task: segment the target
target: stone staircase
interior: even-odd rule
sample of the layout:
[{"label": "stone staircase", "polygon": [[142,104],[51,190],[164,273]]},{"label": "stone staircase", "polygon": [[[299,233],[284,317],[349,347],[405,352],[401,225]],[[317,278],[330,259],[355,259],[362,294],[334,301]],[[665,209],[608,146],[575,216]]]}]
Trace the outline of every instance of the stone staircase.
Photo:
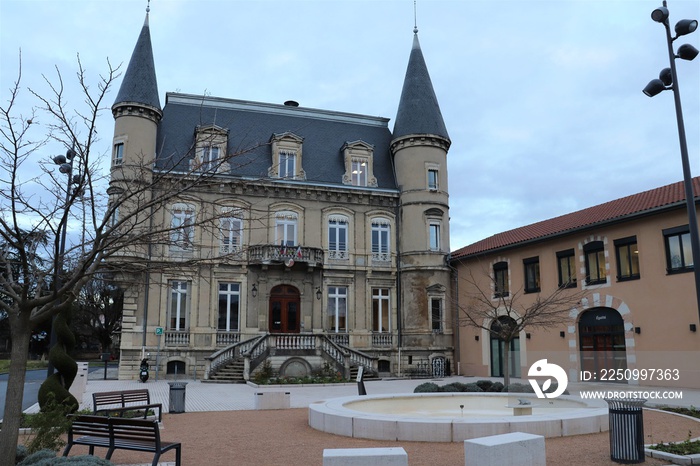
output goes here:
[{"label": "stone staircase", "polygon": [[244,363],[243,359],[235,359],[222,367],[221,367],[214,373],[209,375],[209,379],[204,382],[217,383],[246,383],[243,376],[244,368]]},{"label": "stone staircase", "polygon": [[[366,369],[363,374],[363,379],[364,381],[373,380],[379,380],[378,374],[375,372],[370,371],[370,373]],[[350,369],[351,376],[350,379],[353,382],[357,380],[358,368],[358,366],[353,365]]]}]

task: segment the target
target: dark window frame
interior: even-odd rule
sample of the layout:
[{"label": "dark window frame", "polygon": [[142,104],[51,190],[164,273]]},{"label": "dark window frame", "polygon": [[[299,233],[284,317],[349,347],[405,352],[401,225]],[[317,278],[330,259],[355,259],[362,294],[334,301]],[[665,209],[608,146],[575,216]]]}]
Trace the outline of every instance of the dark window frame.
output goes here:
[{"label": "dark window frame", "polygon": [[[666,268],[667,274],[671,274],[684,273],[694,271],[692,252],[692,247],[690,240],[689,225],[682,225],[680,226],[661,230],[664,237],[664,244],[666,256]],[[678,238],[679,244],[680,262],[680,266],[673,266],[669,238]],[[684,236],[687,240],[689,245],[690,257],[685,256],[685,250],[683,246],[684,242]],[[690,261],[691,265],[687,265]]]},{"label": "dark window frame", "polygon": [[[601,269],[600,266],[600,254],[602,251],[603,269],[605,271],[605,246],[603,241],[599,240],[600,241],[592,241],[584,245],[583,249],[584,253],[585,267],[586,274],[585,278],[585,282],[587,286],[598,285],[607,283],[607,272],[601,277],[599,273]],[[592,265],[589,256],[594,254],[595,260],[594,268]],[[597,273],[594,279],[592,277],[592,271],[596,271]]]},{"label": "dark window frame", "polygon": [[[640,271],[638,245],[636,235],[614,240],[614,242],[617,266],[617,281],[627,281],[640,279]],[[627,264],[625,264],[630,272],[629,275],[623,275],[623,258],[620,252],[625,249],[627,250]],[[636,273],[634,272],[635,266],[633,257],[636,257]],[[636,254],[633,248],[636,247]]]},{"label": "dark window frame", "polygon": [[[575,251],[572,247],[572,249],[563,250],[556,253],[557,260],[558,280],[558,287],[572,288],[577,287],[577,275],[575,259],[576,257]],[[562,259],[567,258],[567,275],[572,279],[565,282],[562,267]]]},{"label": "dark window frame", "polygon": [[[496,298],[509,297],[508,268],[508,263],[505,261],[501,261],[493,264],[494,293],[493,297]],[[498,278],[502,275],[502,281]]]},{"label": "dark window frame", "polygon": [[[524,293],[533,293],[541,291],[540,270],[540,266],[539,256],[534,257],[523,259],[524,271]],[[533,285],[530,281],[530,274],[527,272],[534,267],[535,277],[535,282]]]}]

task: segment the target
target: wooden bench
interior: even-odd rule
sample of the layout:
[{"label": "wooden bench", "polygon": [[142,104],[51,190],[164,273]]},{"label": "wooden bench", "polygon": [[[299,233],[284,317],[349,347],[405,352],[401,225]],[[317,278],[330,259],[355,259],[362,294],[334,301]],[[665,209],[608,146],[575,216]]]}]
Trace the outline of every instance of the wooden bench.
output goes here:
[{"label": "wooden bench", "polygon": [[157,466],[161,455],[174,448],[176,455],[176,466],[181,466],[181,442],[161,442],[158,422],[154,420],[121,418],[87,415],[73,416],[73,421],[69,429],[67,444],[62,456],[67,456],[73,445],[84,445],[89,446],[89,454],[93,456],[95,447],[103,447],[108,449],[105,459],[110,460],[115,450],[120,449],[154,453],[154,458],[151,466]]},{"label": "wooden bench", "polygon": [[105,413],[108,416],[113,413],[122,416],[123,412],[144,410],[144,420],[147,416],[149,409],[157,410],[158,417],[158,421],[162,421],[162,404],[158,403],[151,403],[149,390],[145,389],[135,389],[131,390],[93,393],[93,414]]}]

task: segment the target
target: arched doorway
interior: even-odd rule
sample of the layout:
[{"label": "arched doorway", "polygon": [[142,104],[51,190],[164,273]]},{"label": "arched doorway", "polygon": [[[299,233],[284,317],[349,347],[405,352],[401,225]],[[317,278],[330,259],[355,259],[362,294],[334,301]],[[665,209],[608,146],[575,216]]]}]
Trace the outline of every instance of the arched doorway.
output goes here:
[{"label": "arched doorway", "polygon": [[[491,364],[491,377],[504,377],[505,356],[505,341],[497,336],[491,332],[490,342]],[[520,350],[519,337],[515,337],[510,341],[509,356],[508,354],[509,364],[509,373],[510,377],[521,377],[520,362]],[[502,316],[493,321],[490,328],[494,332],[498,332],[500,326],[510,325],[514,325],[514,320],[507,316]]]},{"label": "arched doorway", "polygon": [[581,315],[579,322],[579,334],[581,357],[581,369],[595,373],[598,380],[605,375],[600,372],[606,370],[626,369],[626,352],[624,322],[620,314],[615,309],[601,307],[588,310]]},{"label": "arched doorway", "polygon": [[300,294],[297,288],[290,285],[281,285],[274,287],[271,291],[269,306],[269,329],[270,333],[298,333],[300,321]]}]

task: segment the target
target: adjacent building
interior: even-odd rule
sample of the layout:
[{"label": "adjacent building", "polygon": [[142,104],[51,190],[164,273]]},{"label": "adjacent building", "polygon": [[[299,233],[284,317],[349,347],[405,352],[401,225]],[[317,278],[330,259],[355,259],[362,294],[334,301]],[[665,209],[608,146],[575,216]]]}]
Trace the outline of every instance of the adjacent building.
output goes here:
[{"label": "adjacent building", "polygon": [[[451,262],[457,271],[460,307],[468,306],[470,294],[478,290],[494,299],[516,299],[526,305],[563,287],[582,296],[580,303],[567,311],[566,323],[543,329],[524,330],[511,344],[510,361],[504,361],[504,344],[485,330],[464,326],[459,329],[459,364],[463,375],[502,376],[504,365],[510,363],[511,374],[527,378],[529,367],[537,360],[546,359],[565,368],[570,380],[603,380],[653,386],[700,387],[698,316],[688,221],[683,183],[676,183],[498,234],[462,248],[452,254]],[[693,178],[694,193],[700,193],[700,177]],[[499,325],[496,320],[484,325]]]},{"label": "adjacent building", "polygon": [[[115,259],[117,281],[125,293],[119,378],[135,379],[139,360],[148,353],[160,374],[185,374],[199,378],[246,378],[266,360],[282,375],[308,375],[325,366],[347,375],[356,368],[387,374],[448,371],[454,356],[451,284],[447,158],[450,141],[415,31],[393,130],[385,118],[309,108],[292,101],[277,104],[168,92],[161,107],[147,16],[112,109],[115,122],[110,189],[111,206],[118,221],[139,212],[121,228],[152,232],[151,243],[132,246]],[[140,193],[124,202],[123,192]]]}]

